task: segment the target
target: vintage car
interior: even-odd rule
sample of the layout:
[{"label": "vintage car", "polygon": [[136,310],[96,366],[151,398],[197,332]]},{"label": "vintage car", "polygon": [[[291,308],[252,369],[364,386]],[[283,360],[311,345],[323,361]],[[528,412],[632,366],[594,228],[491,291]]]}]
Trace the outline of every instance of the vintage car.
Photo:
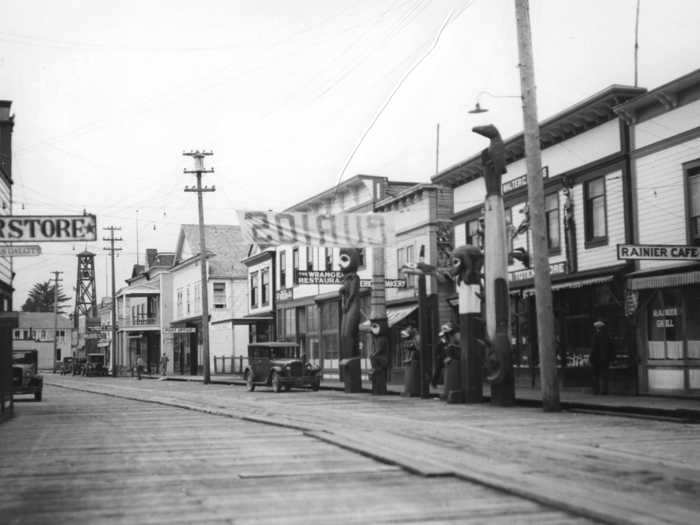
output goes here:
[{"label": "vintage car", "polygon": [[57,367],[57,372],[59,372],[63,375],[73,372],[73,366],[74,362],[73,357],[65,357]]},{"label": "vintage car", "polygon": [[274,392],[278,392],[283,388],[288,391],[293,387],[309,387],[315,390],[319,389],[322,376],[322,369],[306,361],[305,357],[301,356],[298,344],[282,342],[268,342],[266,343],[249,343],[248,348],[248,365],[244,372],[244,377],[248,391],[253,391],[256,385],[271,386]]},{"label": "vintage car", "polygon": [[105,364],[105,356],[101,353],[88,353],[85,363],[82,368],[82,375],[87,376],[108,376],[108,370]]},{"label": "vintage car", "polygon": [[36,401],[41,401],[43,389],[43,377],[38,374],[38,350],[18,350],[12,352],[12,394],[33,394]]}]

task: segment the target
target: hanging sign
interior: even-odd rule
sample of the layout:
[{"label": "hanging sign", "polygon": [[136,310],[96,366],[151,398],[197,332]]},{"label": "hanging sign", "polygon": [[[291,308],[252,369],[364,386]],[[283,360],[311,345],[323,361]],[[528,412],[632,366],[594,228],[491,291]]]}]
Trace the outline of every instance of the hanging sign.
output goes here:
[{"label": "hanging sign", "polygon": [[394,237],[393,215],[386,213],[348,213],[326,214],[239,210],[237,212],[243,235],[252,243],[263,245],[276,245],[289,244],[334,247],[349,247],[384,246]]},{"label": "hanging sign", "polygon": [[0,256],[5,257],[32,256],[39,256],[41,253],[41,247],[38,245],[14,245],[12,246],[0,246]]},{"label": "hanging sign", "polygon": [[[318,271],[296,270],[295,275],[295,281],[297,285],[311,284],[312,285],[342,285],[343,281],[343,273],[339,271]],[[385,279],[385,288],[407,288],[407,283],[406,279]],[[371,279],[360,279],[360,286],[366,288],[371,288]]]},{"label": "hanging sign", "polygon": [[96,241],[96,215],[60,216],[27,216],[0,216],[0,241],[27,242],[25,241],[56,242]]},{"label": "hanging sign", "polygon": [[163,328],[163,332],[167,334],[180,334],[193,333],[197,332],[195,327],[172,327],[170,328]]},{"label": "hanging sign", "polygon": [[617,244],[617,258],[627,260],[633,259],[652,260],[691,260],[696,261],[700,260],[700,246],[674,245],[646,245]]}]

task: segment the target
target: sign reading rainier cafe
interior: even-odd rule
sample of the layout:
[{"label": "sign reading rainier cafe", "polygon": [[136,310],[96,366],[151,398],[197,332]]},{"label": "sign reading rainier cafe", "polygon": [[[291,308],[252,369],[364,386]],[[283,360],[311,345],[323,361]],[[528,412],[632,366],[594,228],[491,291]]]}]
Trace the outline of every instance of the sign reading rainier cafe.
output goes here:
[{"label": "sign reading rainier cafe", "polygon": [[617,244],[617,258],[627,260],[679,260],[700,261],[700,246],[674,245],[647,245]]}]

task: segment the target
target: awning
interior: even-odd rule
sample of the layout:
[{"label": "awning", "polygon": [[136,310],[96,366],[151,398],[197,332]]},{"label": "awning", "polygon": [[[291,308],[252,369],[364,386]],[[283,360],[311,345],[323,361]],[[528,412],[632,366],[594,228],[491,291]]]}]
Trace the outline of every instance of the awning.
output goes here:
[{"label": "awning", "polygon": [[[392,307],[390,306],[386,308],[386,314],[389,327],[392,327],[404,319],[419,308],[417,304],[398,307]],[[367,320],[360,324],[360,329],[368,330],[371,322]]]},{"label": "awning", "polygon": [[250,325],[254,324],[258,322],[273,322],[276,318],[271,314],[266,315],[250,315],[242,317],[229,318],[223,319],[218,320],[211,323],[213,325],[226,323],[230,323],[234,325]]},{"label": "awning", "polygon": [[[564,289],[576,289],[599,284],[610,282],[613,280],[613,276],[609,275],[607,276],[593,277],[591,278],[552,284],[551,289],[553,291]],[[523,290],[524,297],[530,296],[535,294],[535,288],[530,288]]]},{"label": "awning", "polygon": [[97,345],[98,348],[103,348],[111,346],[109,341],[101,341],[103,342],[99,342]]},{"label": "awning", "polygon": [[690,271],[688,272],[644,277],[629,278],[627,282],[628,289],[633,290],[688,286],[700,283],[700,271]]}]

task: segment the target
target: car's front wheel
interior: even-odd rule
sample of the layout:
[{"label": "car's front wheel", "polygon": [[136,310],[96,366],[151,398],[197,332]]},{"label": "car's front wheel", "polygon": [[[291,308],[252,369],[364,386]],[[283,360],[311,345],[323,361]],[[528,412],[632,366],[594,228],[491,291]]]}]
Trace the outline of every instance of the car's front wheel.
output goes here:
[{"label": "car's front wheel", "polygon": [[276,372],[272,372],[271,383],[273,392],[278,393],[281,391],[281,382],[279,374]]},{"label": "car's front wheel", "polygon": [[247,369],[244,375],[244,378],[246,382],[246,387],[247,391],[251,392],[255,390],[255,385],[253,381],[253,375],[251,371]]},{"label": "car's front wheel", "polygon": [[35,392],[34,397],[35,400],[37,401],[41,401],[42,399],[42,391],[37,391],[39,392]]}]

